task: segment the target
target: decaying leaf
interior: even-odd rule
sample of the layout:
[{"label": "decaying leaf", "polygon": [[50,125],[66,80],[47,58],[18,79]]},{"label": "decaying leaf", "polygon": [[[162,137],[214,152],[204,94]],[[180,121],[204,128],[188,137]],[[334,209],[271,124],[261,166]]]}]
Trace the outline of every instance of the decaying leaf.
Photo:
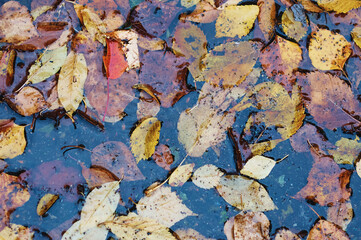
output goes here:
[{"label": "decaying leaf", "polygon": [[140,99],[137,105],[137,119],[140,120],[145,118],[154,117],[157,115],[160,110],[160,105],[159,100],[157,101],[158,98],[152,93],[152,95],[150,95],[146,92],[145,91],[141,91],[140,94]]},{"label": "decaying leaf", "polygon": [[160,224],[153,219],[136,215],[137,214],[132,214],[127,216],[120,216],[113,219],[112,221],[104,223],[104,227],[105,226],[120,239],[134,239],[161,240],[176,240],[176,238],[170,233],[168,228]]},{"label": "decaying leaf", "polygon": [[138,38],[138,45],[139,47],[144,49],[153,51],[160,50],[164,50],[166,46],[166,42],[163,40],[159,38],[152,38],[144,36],[139,35]]},{"label": "decaying leaf", "polygon": [[180,239],[185,240],[214,240],[216,239],[207,238],[205,237],[195,230],[190,228],[186,229],[177,229],[175,232]]},{"label": "decaying leaf", "polygon": [[105,41],[106,25],[105,24],[95,12],[91,9],[85,6],[77,5],[74,6],[79,8],[78,12],[82,15],[80,17],[82,22],[86,28],[87,30],[91,35],[93,39],[93,40],[97,40],[105,46],[106,42]]},{"label": "decaying leaf", "polygon": [[227,240],[235,240],[234,237],[234,222],[235,216],[234,216],[230,218],[225,222],[223,231],[227,238]]},{"label": "decaying leaf", "polygon": [[10,226],[6,226],[1,232],[0,230],[0,240],[32,240],[34,235],[34,232],[30,229],[26,227],[20,225],[14,224],[10,224]]},{"label": "decaying leaf", "polygon": [[331,222],[324,220],[320,219],[322,220],[317,221],[315,225],[313,226],[308,235],[307,240],[330,239],[328,240],[348,240],[350,239],[346,232],[342,230],[342,228],[335,224]]},{"label": "decaying leaf", "polygon": [[298,0],[297,2],[301,3],[305,10],[311,12],[319,13],[323,12],[323,9],[322,9],[316,4],[311,0]]},{"label": "decaying leaf", "polygon": [[181,186],[191,177],[193,170],[195,164],[193,163],[189,164],[188,164],[177,167],[173,173],[171,175],[169,179],[169,185],[176,187]]},{"label": "decaying leaf", "polygon": [[354,27],[354,28],[351,33],[351,35],[353,39],[353,40],[360,49],[361,47],[361,27]]},{"label": "decaying leaf", "polygon": [[99,166],[108,170],[112,173],[119,179],[126,181],[130,181],[143,180],[144,176],[143,175],[137,166],[133,155],[129,149],[124,143],[116,141],[110,141],[99,144],[92,150],[91,161],[93,166]]},{"label": "decaying leaf", "polygon": [[276,235],[274,239],[277,240],[301,240],[301,238],[299,237],[294,233],[288,229],[286,228],[282,228],[277,230]]},{"label": "decaying leaf", "polygon": [[195,171],[192,177],[192,180],[195,185],[201,188],[208,189],[215,187],[219,184],[220,179],[224,174],[219,168],[211,164],[206,164]]},{"label": "decaying leaf", "polygon": [[306,17],[304,22],[296,19],[294,13],[289,7],[288,9],[286,9],[282,15],[282,28],[285,34],[289,37],[297,41],[298,42],[307,34],[308,28],[308,21]]},{"label": "decaying leaf", "polygon": [[126,21],[122,14],[117,10],[114,10],[108,13],[103,21],[106,27],[106,32],[110,32],[115,30],[121,27],[125,22]]},{"label": "decaying leaf", "polygon": [[110,219],[113,215],[116,209],[120,199],[120,195],[118,191],[119,187],[119,181],[113,181],[115,182],[104,183],[101,187],[90,192],[87,197],[84,205],[81,212],[81,218],[79,227],[81,232],[85,232],[90,229],[98,226],[98,224],[102,223]]},{"label": "decaying leaf", "polygon": [[103,226],[101,227],[96,226],[88,229],[85,231],[81,230],[80,226],[82,222],[83,221],[77,221],[66,231],[62,237],[62,240],[83,240],[87,239],[98,240],[106,240],[109,231]]},{"label": "decaying leaf", "polygon": [[15,44],[20,43],[33,37],[37,37],[38,33],[33,24],[31,15],[26,7],[21,5],[18,1],[8,1],[1,6],[0,13],[0,42],[15,43]]},{"label": "decaying leaf", "polygon": [[356,136],[354,140],[349,139],[345,138],[342,138],[336,142],[335,146],[338,148],[334,150],[330,149],[329,153],[333,155],[335,161],[339,164],[353,164],[354,160],[356,160],[356,159],[361,151],[361,144],[359,141],[360,139]]},{"label": "decaying leaf", "polygon": [[14,158],[17,156],[21,155],[24,151],[26,145],[25,132],[25,128],[24,126],[20,126],[16,124],[11,120],[0,120],[0,159]]},{"label": "decaying leaf", "polygon": [[311,33],[311,37],[308,49],[309,51],[309,56],[312,62],[313,66],[321,70],[342,70],[346,61],[350,56],[352,52],[351,48],[351,44],[346,40],[344,36],[330,31],[326,29],[319,29]]},{"label": "decaying leaf", "polygon": [[274,0],[262,0],[257,2],[257,4],[259,7],[259,13],[258,18],[259,26],[263,34],[266,41],[267,42],[268,42],[273,38],[275,30],[276,20],[276,5]]},{"label": "decaying leaf", "polygon": [[131,149],[134,155],[137,162],[143,159],[146,160],[151,157],[155,150],[155,147],[158,143],[161,126],[161,122],[155,117],[151,117],[143,121],[135,128],[130,137]]},{"label": "decaying leaf", "polygon": [[162,144],[158,144],[160,145],[156,146],[156,149],[152,156],[157,165],[165,169],[166,170],[170,171],[170,165],[173,163],[174,159],[172,153],[170,149],[167,145]]},{"label": "decaying leaf", "polygon": [[261,212],[244,212],[246,213],[241,213],[235,216],[234,221],[234,240],[247,239],[259,239],[268,240],[270,239],[269,232],[270,226],[270,222],[265,214]]},{"label": "decaying leaf", "polygon": [[350,201],[345,201],[347,202],[340,202],[336,203],[336,205],[329,207],[327,211],[327,220],[334,223],[339,226],[345,231],[348,225],[351,221],[354,215],[353,209]]},{"label": "decaying leaf", "polygon": [[192,13],[188,14],[181,14],[180,19],[180,20],[184,21],[184,20],[201,23],[209,23],[215,21],[219,15],[221,11],[217,9],[215,5],[214,0],[200,0],[196,6],[196,7]]},{"label": "decaying leaf", "polygon": [[312,168],[310,171],[307,179],[308,181],[307,185],[300,190],[295,196],[296,198],[301,199],[306,199],[312,201],[321,205],[322,206],[331,206],[344,201],[348,200],[351,194],[351,190],[347,186],[349,182],[352,171],[341,169],[339,167],[331,157],[317,151],[316,146],[310,149],[314,160]]},{"label": "decaying leaf", "polygon": [[158,223],[162,224],[167,227],[171,227],[172,226],[179,221],[189,216],[195,216],[195,214],[185,205],[182,202],[178,197],[175,192],[172,192],[170,187],[162,186],[150,193],[150,195],[142,197],[136,206],[137,207],[137,211],[140,217],[155,219]]},{"label": "decaying leaf", "polygon": [[241,170],[240,173],[249,177],[256,179],[262,179],[268,176],[277,162],[272,159],[267,157],[261,156],[255,156],[250,159],[249,159]]},{"label": "decaying leaf", "polygon": [[258,15],[259,11],[259,7],[256,5],[247,5],[243,6],[228,6],[224,8],[217,19],[216,24],[216,37],[234,37],[238,36],[240,38],[247,35],[253,27],[255,21]]},{"label": "decaying leaf", "polygon": [[334,11],[338,13],[345,13],[353,9],[361,7],[361,2],[357,0],[350,0],[346,1],[340,0],[316,0],[317,4],[327,11]]},{"label": "decaying leaf", "polygon": [[64,64],[61,69],[58,82],[58,95],[59,99],[66,111],[69,116],[72,116],[77,109],[80,103],[83,99],[83,90],[85,81],[87,77],[87,70],[88,72],[86,61],[83,54],[78,54],[72,51],[68,55],[66,59]]},{"label": "decaying leaf", "polygon": [[199,0],[181,0],[181,5],[187,8],[189,8],[195,5],[201,1]]},{"label": "decaying leaf", "polygon": [[45,80],[59,71],[59,70],[63,65],[67,56],[67,49],[66,45],[63,46],[56,49],[43,52],[37,61],[31,66],[26,83],[38,83]]},{"label": "decaying leaf", "polygon": [[52,206],[57,200],[59,197],[60,196],[56,195],[48,193],[49,194],[45,194],[40,200],[37,206],[37,214],[40,216],[44,215]]},{"label": "decaying leaf", "polygon": [[7,51],[0,51],[0,95],[6,92],[12,83],[13,82],[14,70],[14,65],[16,54],[15,50],[11,50]]},{"label": "decaying leaf", "polygon": [[246,211],[248,210],[257,212],[258,211],[268,211],[273,210],[277,208],[268,194],[266,189],[262,185],[255,181],[251,179],[242,176],[236,175],[225,175],[221,177],[219,184],[216,187],[218,192],[224,199],[226,201],[233,206],[241,210]]}]

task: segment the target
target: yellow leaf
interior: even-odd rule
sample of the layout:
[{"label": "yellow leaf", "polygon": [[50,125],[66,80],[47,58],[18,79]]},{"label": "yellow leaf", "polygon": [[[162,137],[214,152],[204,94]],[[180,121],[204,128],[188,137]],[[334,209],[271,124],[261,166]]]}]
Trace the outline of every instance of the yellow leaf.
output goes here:
[{"label": "yellow leaf", "polygon": [[236,37],[238,34],[238,37],[246,36],[250,31],[252,29],[259,12],[259,7],[256,5],[247,5],[245,6],[231,6],[225,7],[223,11],[222,11],[217,19],[216,24],[216,37]]},{"label": "yellow leaf", "polygon": [[97,14],[90,9],[86,7],[83,7],[80,11],[82,21],[87,30],[91,35],[93,39],[93,40],[97,40],[105,46],[106,44],[105,37],[106,29],[106,25],[100,18]]},{"label": "yellow leaf", "polygon": [[68,115],[72,116],[72,115],[77,109],[79,105],[83,98],[84,85],[87,77],[87,66],[85,58],[83,54],[78,54],[71,51],[67,57],[63,66],[61,69],[58,82],[58,96],[61,103],[65,109]]},{"label": "yellow leaf", "polygon": [[360,139],[356,136],[354,140],[349,139],[345,138],[341,138],[341,139],[337,141],[335,145],[338,148],[335,150],[329,150],[329,153],[333,156],[336,163],[341,164],[353,164],[354,160],[356,160],[358,156],[361,151],[361,144],[359,141]]},{"label": "yellow leaf", "polygon": [[26,145],[25,132],[25,128],[24,126],[20,126],[14,123],[10,120],[0,120],[0,159],[4,159],[8,158],[10,159],[20,155],[23,153]]},{"label": "yellow leaf", "polygon": [[261,0],[257,2],[257,4],[260,8],[260,12],[258,16],[259,26],[266,40],[266,42],[269,42],[272,38],[274,36],[276,20],[276,5],[274,0]]},{"label": "yellow leaf", "polygon": [[120,216],[115,218],[111,221],[105,223],[104,225],[113,233],[120,239],[125,239],[142,240],[140,239],[149,240],[177,240],[170,232],[168,228],[160,224],[156,221],[150,218],[142,217],[135,214],[126,216]]},{"label": "yellow leaf", "polygon": [[39,18],[39,16],[47,11],[52,8],[52,6],[44,5],[39,7],[38,7],[35,9],[31,11],[31,15],[33,19],[34,22],[38,16]]},{"label": "yellow leaf", "polygon": [[59,71],[59,70],[63,65],[67,56],[67,48],[65,44],[63,47],[60,47],[54,50],[50,50],[50,51],[45,50],[45,51],[34,64],[30,67],[28,76],[27,81],[25,84],[28,83],[37,83],[41,82],[45,80]]},{"label": "yellow leaf", "polygon": [[317,221],[309,232],[307,239],[308,240],[330,239],[344,240],[348,240],[350,239],[347,233],[344,231],[337,225],[331,222],[321,219],[319,220],[317,220]]},{"label": "yellow leaf", "polygon": [[33,239],[33,237],[34,233],[28,228],[20,225],[14,224],[10,224],[10,226],[6,226],[0,233],[0,240],[29,240]]},{"label": "yellow leaf", "polygon": [[351,35],[353,39],[353,40],[360,49],[361,47],[361,27],[354,27],[354,28],[351,33]]},{"label": "yellow leaf", "polygon": [[40,216],[44,215],[52,206],[57,200],[59,197],[60,196],[56,195],[48,193],[49,194],[45,194],[40,200],[37,206],[37,214]]},{"label": "yellow leaf", "polygon": [[337,13],[345,13],[353,9],[361,7],[361,1],[357,0],[316,0],[317,4],[323,8],[327,11],[334,11]]},{"label": "yellow leaf", "polygon": [[297,41],[298,42],[307,34],[308,28],[308,21],[306,17],[307,24],[304,23],[295,19],[294,14],[291,9],[287,8],[282,15],[282,27],[285,34],[289,37]]},{"label": "yellow leaf", "polygon": [[39,112],[47,107],[48,105],[44,98],[43,94],[37,89],[29,86],[27,86],[23,88],[14,96],[10,95],[11,102],[8,102],[11,107],[18,113],[24,116],[29,116]]},{"label": "yellow leaf", "polygon": [[181,0],[181,5],[184,7],[189,8],[199,3],[201,1],[199,0]]},{"label": "yellow leaf", "polygon": [[219,182],[221,177],[224,173],[217,167],[211,164],[207,164],[197,169],[194,173],[192,177],[192,180],[195,185],[201,188],[206,189],[210,189],[217,186]]},{"label": "yellow leaf", "polygon": [[248,160],[241,170],[240,173],[249,177],[256,179],[263,179],[269,175],[276,163],[274,160],[263,156],[257,155],[259,156],[255,156]]},{"label": "yellow leaf", "polygon": [[137,161],[138,162],[143,159],[145,160],[152,156],[155,150],[155,147],[158,143],[160,132],[161,127],[161,123],[156,117],[152,117],[145,120],[138,125],[132,133],[130,139],[131,145],[131,149]]},{"label": "yellow leaf", "polygon": [[171,175],[169,179],[169,185],[173,186],[174,187],[182,186],[190,177],[191,175],[195,164],[193,162],[192,164],[188,164],[177,167],[176,169]]},{"label": "yellow leaf", "polygon": [[309,50],[309,56],[312,62],[313,66],[321,70],[342,70],[345,63],[352,53],[351,44],[346,40],[344,36],[330,31],[325,29],[319,29],[319,30],[312,32],[308,50]]}]

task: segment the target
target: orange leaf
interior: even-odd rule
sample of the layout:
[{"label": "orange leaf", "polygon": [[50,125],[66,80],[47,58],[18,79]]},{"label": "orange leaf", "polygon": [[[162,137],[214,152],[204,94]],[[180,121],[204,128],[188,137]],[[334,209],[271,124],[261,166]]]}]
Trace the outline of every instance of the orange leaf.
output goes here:
[{"label": "orange leaf", "polygon": [[110,79],[116,79],[120,77],[124,72],[128,66],[128,64],[125,58],[124,53],[121,48],[119,42],[112,40],[106,39],[107,45],[107,55],[103,56],[103,60],[106,71],[107,77]]}]

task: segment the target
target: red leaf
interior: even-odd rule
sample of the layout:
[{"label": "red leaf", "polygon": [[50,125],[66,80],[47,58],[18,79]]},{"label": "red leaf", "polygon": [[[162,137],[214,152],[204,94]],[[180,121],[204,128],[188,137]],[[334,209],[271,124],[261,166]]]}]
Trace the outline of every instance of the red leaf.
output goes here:
[{"label": "red leaf", "polygon": [[116,79],[120,77],[124,72],[128,66],[128,64],[125,58],[124,53],[121,48],[119,42],[112,40],[106,39],[107,45],[107,55],[103,56],[103,60],[104,64],[106,70],[107,78],[112,79]]}]

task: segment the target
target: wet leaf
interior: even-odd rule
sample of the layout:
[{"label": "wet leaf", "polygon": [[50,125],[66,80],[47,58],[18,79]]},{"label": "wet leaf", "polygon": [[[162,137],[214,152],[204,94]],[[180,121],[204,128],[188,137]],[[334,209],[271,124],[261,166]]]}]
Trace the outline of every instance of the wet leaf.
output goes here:
[{"label": "wet leaf", "polygon": [[225,222],[223,231],[227,238],[227,240],[235,240],[234,237],[234,222],[235,216],[234,216],[230,218]]},{"label": "wet leaf", "polygon": [[1,206],[0,214],[1,218],[0,225],[0,230],[4,229],[5,226],[9,225],[10,215],[16,208],[20,207],[29,200],[30,196],[28,190],[23,187],[21,181],[18,177],[4,173],[0,173],[0,202]]},{"label": "wet leaf", "polygon": [[153,51],[160,50],[164,50],[166,46],[166,42],[163,40],[159,38],[153,38],[141,36],[138,36],[138,45],[139,47],[144,49]]},{"label": "wet leaf", "polygon": [[88,7],[78,6],[80,9],[79,11],[81,16],[80,17],[82,22],[91,36],[93,40],[97,40],[105,46],[106,43],[105,40],[106,27],[105,23],[101,20],[99,16],[89,8]]},{"label": "wet leaf", "polygon": [[191,177],[193,170],[195,164],[193,163],[189,164],[188,164],[177,167],[174,172],[170,175],[169,181],[169,185],[175,187],[181,186]]},{"label": "wet leaf", "polygon": [[353,9],[361,7],[361,5],[360,1],[356,0],[349,0],[345,2],[346,1],[338,0],[316,0],[317,4],[321,7],[327,11],[334,11],[338,13],[345,13]]},{"label": "wet leaf", "polygon": [[354,27],[351,33],[351,35],[353,39],[353,40],[360,49],[361,47],[361,27]]},{"label": "wet leaf", "polygon": [[339,164],[353,164],[354,160],[356,160],[356,159],[361,151],[361,144],[359,141],[360,139],[356,136],[354,140],[349,139],[345,138],[342,138],[336,142],[335,146],[338,147],[334,150],[329,150],[329,153],[333,155],[335,161]]},{"label": "wet leaf", "polygon": [[297,2],[301,3],[306,11],[320,13],[324,12],[323,11],[323,9],[322,9],[316,4],[311,0],[298,0]]},{"label": "wet leaf", "polygon": [[162,186],[152,192],[148,195],[141,198],[136,206],[138,214],[141,217],[155,219],[158,223],[162,224],[167,227],[170,227],[188,216],[195,216],[195,214],[185,205],[182,202],[178,197],[175,192],[172,192],[170,187]]},{"label": "wet leaf", "polygon": [[106,183],[116,181],[120,179],[113,174],[113,173],[103,167],[93,166],[89,168],[83,167],[82,170],[82,174],[86,181],[90,190],[96,187],[100,187],[102,185]]},{"label": "wet leaf", "polygon": [[225,7],[223,11],[222,11],[217,19],[216,24],[216,37],[234,37],[238,36],[240,38],[247,35],[253,27],[255,21],[258,15],[259,11],[259,7],[256,5],[248,5],[244,6],[229,6]]},{"label": "wet leaf", "polygon": [[278,229],[276,233],[275,240],[301,240],[301,238],[299,237],[294,233],[288,229],[284,228],[280,229]]},{"label": "wet leaf", "polygon": [[214,240],[216,239],[207,238],[205,237],[195,230],[190,228],[186,229],[177,229],[175,232],[180,239],[185,240],[196,240],[194,239],[201,240]]},{"label": "wet leaf", "polygon": [[150,218],[139,216],[134,214],[127,216],[120,216],[115,218],[110,222],[106,222],[104,225],[113,233],[120,239],[132,239],[136,240],[136,239],[159,240],[168,240],[177,239],[170,233],[168,228],[160,224],[156,221]]},{"label": "wet leaf", "polygon": [[353,209],[350,201],[345,201],[347,202],[339,202],[335,205],[328,208],[327,213],[327,220],[334,223],[339,226],[345,231],[347,227],[349,223],[350,223],[354,216]]},{"label": "wet leaf", "polygon": [[209,23],[215,21],[219,15],[221,11],[218,10],[215,5],[214,0],[200,0],[196,6],[196,7],[192,13],[188,14],[181,14],[180,19],[180,20],[185,21],[190,21],[200,23]]},{"label": "wet leaf", "polygon": [[60,196],[56,195],[48,193],[49,194],[45,194],[40,200],[37,206],[37,214],[40,216],[44,215],[52,206],[57,200],[59,197]]},{"label": "wet leaf", "polygon": [[189,8],[195,5],[201,1],[199,0],[181,0],[181,5],[184,7]]},{"label": "wet leaf", "polygon": [[33,25],[32,18],[27,8],[16,1],[8,1],[1,6],[0,13],[0,42],[14,43],[17,44],[29,39],[38,35],[37,31]]},{"label": "wet leaf", "polygon": [[204,69],[202,73],[199,77],[194,80],[199,81],[206,81],[214,85],[221,85],[225,87],[231,87],[239,84],[246,79],[247,75],[251,73],[254,66],[258,58],[259,54],[259,50],[249,42],[229,42],[229,43],[218,45],[205,56],[201,64],[204,65]]},{"label": "wet leaf", "polygon": [[326,29],[319,29],[311,33],[311,37],[308,48],[309,52],[309,56],[312,62],[313,66],[321,70],[342,70],[346,61],[350,56],[352,52],[351,48],[351,44],[346,40],[344,36],[330,31]]},{"label": "wet leaf", "polygon": [[63,46],[56,49],[47,51],[47,50],[41,54],[38,60],[31,66],[26,83],[38,83],[43,81],[58,72],[63,65],[67,56],[67,49],[66,45]]},{"label": "wet leaf", "polygon": [[87,70],[88,72],[86,61],[83,54],[78,54],[72,51],[68,55],[66,59],[64,64],[61,69],[58,82],[58,95],[59,99],[66,111],[68,115],[72,116],[77,109],[79,105],[83,98],[83,90],[85,81],[87,77]]},{"label": "wet leaf", "polygon": [[217,186],[218,185],[221,178],[224,174],[219,168],[214,165],[210,164],[206,164],[195,171],[192,177],[192,182],[197,186],[204,189],[210,189]]},{"label": "wet leaf", "polygon": [[103,21],[106,27],[106,32],[110,32],[115,30],[121,27],[125,22],[126,21],[122,14],[117,10],[114,10],[108,13]]},{"label": "wet leaf", "polygon": [[14,63],[16,55],[16,53],[13,49],[8,51],[1,51],[0,54],[0,95],[1,95],[6,92],[12,83],[13,82],[14,70]]},{"label": "wet leaf", "polygon": [[20,126],[16,124],[11,120],[0,120],[0,159],[14,158],[19,155],[23,154],[26,145],[25,132],[25,128],[24,126]]},{"label": "wet leaf", "polygon": [[133,155],[129,149],[124,143],[115,141],[109,141],[98,145],[92,150],[91,161],[93,166],[99,166],[108,170],[112,173],[119,179],[126,181],[130,181],[143,180],[145,179],[143,175],[137,166]]},{"label": "wet leaf", "polygon": [[106,72],[108,79],[116,79],[120,77],[128,67],[128,63],[126,62],[123,50],[122,51],[121,46],[118,41],[106,39],[107,49],[107,55],[103,56],[103,60],[106,71]]},{"label": "wet leaf", "polygon": [[107,237],[109,231],[104,227],[93,227],[84,231],[81,230],[80,226],[82,222],[83,221],[77,221],[66,231],[62,237],[62,240],[84,240],[88,239],[97,240],[105,240]]},{"label": "wet leaf", "polygon": [[285,34],[289,37],[297,41],[298,42],[305,36],[306,36],[308,29],[308,22],[307,18],[305,18],[305,22],[299,21],[301,20],[296,20],[296,19],[293,12],[289,7],[288,9],[286,9],[282,15],[282,28]]},{"label": "wet leaf", "polygon": [[313,226],[308,235],[307,240],[330,239],[328,240],[346,240],[350,239],[346,232],[343,231],[340,227],[335,224],[325,220],[320,219],[314,226]]},{"label": "wet leaf", "polygon": [[269,175],[276,163],[273,159],[262,156],[255,156],[250,159],[249,159],[241,170],[240,173],[249,177],[256,179],[263,179],[267,177]]},{"label": "wet leaf", "polygon": [[247,212],[245,213],[241,213],[235,216],[234,221],[234,238],[235,240],[242,239],[263,239],[265,240],[270,239],[269,232],[270,226],[270,222],[265,214],[261,212]]},{"label": "wet leaf", "polygon": [[3,240],[29,240],[33,239],[34,232],[28,228],[20,225],[14,224],[10,224],[9,228],[7,225],[0,233],[0,239]]},{"label": "wet leaf", "polygon": [[130,140],[132,153],[134,154],[137,163],[142,159],[146,160],[151,157],[155,150],[155,147],[158,143],[161,126],[161,122],[155,117],[150,118],[146,119],[139,124],[134,130],[131,135]]},{"label": "wet leaf", "polygon": [[259,26],[263,34],[266,41],[267,42],[269,42],[273,37],[275,32],[276,18],[276,5],[274,0],[262,0],[257,2],[257,4],[259,7],[259,13],[258,18]]},{"label": "wet leaf", "polygon": [[348,170],[340,169],[338,165],[335,162],[332,157],[323,154],[315,149],[311,148],[311,152],[314,162],[307,178],[308,182],[306,186],[301,189],[295,196],[298,199],[305,199],[319,204],[322,206],[331,206],[336,204],[340,202],[348,200],[351,194],[351,190],[347,186],[349,182],[352,172]]},{"label": "wet leaf", "polygon": [[145,118],[154,117],[157,115],[160,110],[160,106],[159,99],[157,102],[157,98],[152,92],[152,95],[150,95],[144,91],[141,91],[140,94],[140,99],[137,105],[137,119],[140,120]]},{"label": "wet leaf", "polygon": [[272,200],[269,196],[267,191],[262,185],[255,181],[251,179],[242,176],[236,175],[225,175],[221,177],[219,184],[216,187],[218,192],[224,199],[227,202],[240,210],[246,211],[248,210],[257,212],[258,211],[268,211],[273,210],[277,208],[274,204]]},{"label": "wet leaf", "polygon": [[173,156],[169,147],[163,144],[158,144],[160,145],[156,146],[156,149],[152,156],[157,165],[165,169],[166,170],[170,171],[170,166],[173,162],[174,160]]},{"label": "wet leaf", "polygon": [[90,192],[87,197],[81,212],[81,218],[79,227],[81,232],[85,232],[90,229],[98,226],[98,224],[102,223],[110,219],[113,215],[116,209],[120,199],[120,195],[118,191],[119,187],[119,181],[113,181],[115,182],[104,183],[101,187]]},{"label": "wet leaf", "polygon": [[42,14],[51,9],[52,9],[52,6],[44,5],[42,6],[40,6],[34,9],[32,7],[31,15],[34,21]]}]

